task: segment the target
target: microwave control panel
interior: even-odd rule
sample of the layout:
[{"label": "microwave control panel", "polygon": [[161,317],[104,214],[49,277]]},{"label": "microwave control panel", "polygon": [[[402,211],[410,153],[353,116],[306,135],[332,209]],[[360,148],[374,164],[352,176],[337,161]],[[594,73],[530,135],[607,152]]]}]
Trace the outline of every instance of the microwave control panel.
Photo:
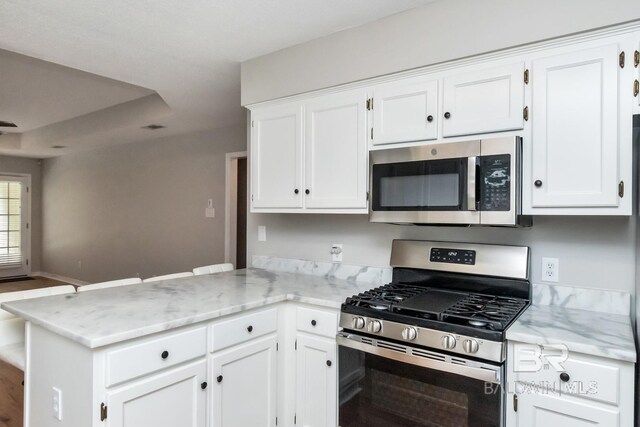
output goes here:
[{"label": "microwave control panel", "polygon": [[479,209],[482,211],[510,211],[511,187],[511,157],[508,153],[503,155],[498,155],[482,156],[480,159],[480,174],[479,178],[480,190],[480,196]]},{"label": "microwave control panel", "polygon": [[451,263],[458,264],[475,265],[476,257],[476,252],[472,250],[447,249],[441,248],[432,248],[430,252],[430,261],[434,262]]}]

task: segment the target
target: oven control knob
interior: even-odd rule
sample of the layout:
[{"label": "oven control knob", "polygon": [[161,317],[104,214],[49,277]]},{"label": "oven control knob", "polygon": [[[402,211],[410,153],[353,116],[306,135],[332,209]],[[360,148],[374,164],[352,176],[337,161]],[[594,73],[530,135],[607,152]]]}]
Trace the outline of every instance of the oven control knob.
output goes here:
[{"label": "oven control knob", "polygon": [[365,320],[361,317],[354,317],[352,320],[352,327],[355,329],[363,329],[365,325]]},{"label": "oven control knob", "polygon": [[466,353],[474,353],[478,352],[479,348],[479,346],[478,342],[474,339],[468,339],[463,342],[463,347]]},{"label": "oven control knob", "polygon": [[415,328],[411,327],[407,327],[403,329],[402,334],[403,339],[410,341],[415,340],[417,335],[417,332]]},{"label": "oven control knob", "polygon": [[457,343],[456,338],[452,335],[446,335],[441,338],[443,348],[447,349],[451,349],[455,348]]},{"label": "oven control knob", "polygon": [[381,322],[377,320],[372,320],[374,321],[369,322],[367,326],[367,330],[371,333],[377,333],[381,331],[382,327],[382,326]]}]

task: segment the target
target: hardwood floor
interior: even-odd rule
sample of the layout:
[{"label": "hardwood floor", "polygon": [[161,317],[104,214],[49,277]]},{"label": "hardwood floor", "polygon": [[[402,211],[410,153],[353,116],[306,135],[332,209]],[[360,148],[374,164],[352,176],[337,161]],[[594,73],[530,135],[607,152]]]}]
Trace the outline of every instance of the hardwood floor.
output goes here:
[{"label": "hardwood floor", "polygon": [[[22,384],[24,372],[10,365],[0,361],[0,427],[23,427],[23,416],[24,388]],[[43,288],[54,286],[68,285],[68,283],[58,281],[42,277],[34,277],[34,280],[18,281],[14,282],[0,283],[0,293]]]},{"label": "hardwood floor", "polygon": [[24,375],[22,371],[10,365],[0,361],[0,427],[23,427],[23,403],[24,389],[22,383]]}]

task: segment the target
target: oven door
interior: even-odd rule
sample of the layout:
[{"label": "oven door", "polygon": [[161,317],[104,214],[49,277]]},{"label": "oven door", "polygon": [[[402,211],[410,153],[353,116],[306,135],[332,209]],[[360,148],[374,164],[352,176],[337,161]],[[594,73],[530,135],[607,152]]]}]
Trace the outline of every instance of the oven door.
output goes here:
[{"label": "oven door", "polygon": [[371,151],[371,182],[370,221],[375,222],[405,223],[460,224],[480,224],[480,213],[476,210],[477,192],[476,180],[477,158],[480,154],[480,140],[405,148]]},{"label": "oven door", "polygon": [[503,411],[504,393],[501,381],[503,377],[503,366],[464,359],[439,353],[341,332],[336,339],[339,345],[339,427],[503,427]]}]

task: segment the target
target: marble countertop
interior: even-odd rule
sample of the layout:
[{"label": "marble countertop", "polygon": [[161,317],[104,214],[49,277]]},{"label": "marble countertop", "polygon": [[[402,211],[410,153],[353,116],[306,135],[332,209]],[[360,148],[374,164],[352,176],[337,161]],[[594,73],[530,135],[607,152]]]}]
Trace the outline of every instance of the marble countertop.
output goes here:
[{"label": "marble countertop", "polygon": [[222,273],[133,285],[87,292],[3,303],[2,308],[25,319],[90,348],[96,348],[131,339],[283,301],[294,301],[327,307],[338,308],[347,297],[372,288],[375,284],[364,282],[256,269],[248,269]]},{"label": "marble countertop", "polygon": [[506,332],[506,339],[531,344],[563,344],[567,346],[570,352],[575,352],[604,357],[623,361],[636,362],[636,350],[630,315],[615,314],[551,305],[541,305],[533,304],[526,310]]}]

